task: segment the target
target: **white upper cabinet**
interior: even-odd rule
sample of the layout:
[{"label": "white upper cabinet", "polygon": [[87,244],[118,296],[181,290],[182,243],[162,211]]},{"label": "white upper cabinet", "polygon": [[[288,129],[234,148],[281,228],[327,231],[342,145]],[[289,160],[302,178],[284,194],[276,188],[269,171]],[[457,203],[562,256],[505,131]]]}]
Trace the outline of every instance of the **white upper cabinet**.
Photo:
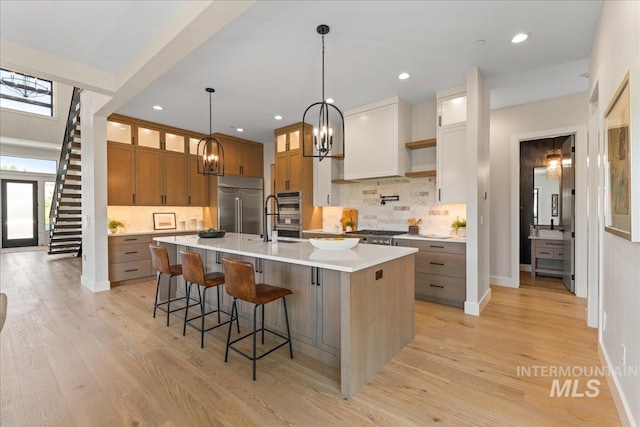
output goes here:
[{"label": "white upper cabinet", "polygon": [[464,87],[459,87],[437,93],[437,106],[438,118],[436,155],[437,159],[437,170],[436,174],[438,194],[438,202],[449,204],[459,204],[466,203],[466,188],[467,184],[466,173],[466,92]]},{"label": "white upper cabinet", "polygon": [[410,158],[404,144],[410,140],[411,132],[411,106],[399,97],[385,100],[350,110],[345,112],[345,144],[344,179],[360,179],[399,176],[403,176],[410,167]]}]

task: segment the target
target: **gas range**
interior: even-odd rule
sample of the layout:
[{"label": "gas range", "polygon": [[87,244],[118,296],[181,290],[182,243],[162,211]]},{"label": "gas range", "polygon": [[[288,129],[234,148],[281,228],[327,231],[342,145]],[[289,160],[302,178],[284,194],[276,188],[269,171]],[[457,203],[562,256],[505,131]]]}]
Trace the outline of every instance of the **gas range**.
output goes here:
[{"label": "gas range", "polygon": [[392,237],[397,235],[406,234],[406,231],[382,230],[366,230],[359,230],[352,232],[346,233],[348,237],[356,237],[360,239],[360,243],[382,245],[392,245]]}]

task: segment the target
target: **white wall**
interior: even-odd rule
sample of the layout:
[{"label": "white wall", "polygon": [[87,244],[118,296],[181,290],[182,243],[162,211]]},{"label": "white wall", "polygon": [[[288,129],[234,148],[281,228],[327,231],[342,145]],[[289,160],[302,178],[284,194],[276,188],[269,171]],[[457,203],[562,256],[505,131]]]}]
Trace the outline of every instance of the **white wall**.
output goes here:
[{"label": "white wall", "polygon": [[512,186],[519,186],[519,181],[512,182],[511,175],[512,150],[519,150],[518,146],[513,146],[512,136],[574,126],[586,126],[588,119],[588,96],[585,92],[491,111],[490,131],[491,187],[490,205],[491,211],[490,265],[491,283],[514,285],[518,280],[511,268],[515,258],[519,258],[519,251],[516,245],[519,236],[512,235],[511,205],[519,201],[511,199]]},{"label": "white wall", "polygon": [[466,263],[467,271],[467,296],[464,308],[466,314],[478,315],[491,298],[489,275],[490,241],[490,206],[489,202],[490,166],[490,90],[479,70],[475,67],[467,73],[466,91],[467,95],[466,162],[469,173],[467,180],[467,259]]},{"label": "white wall", "polygon": [[[601,243],[602,265],[602,280],[600,286],[602,312],[606,314],[606,324],[600,331],[600,346],[610,368],[622,368],[623,346],[626,350],[626,367],[640,368],[640,243],[634,243],[605,232]],[[602,121],[603,113],[624,76],[630,69],[640,67],[640,1],[606,1],[604,5],[591,55],[590,77],[590,87],[594,88],[598,83],[599,93],[599,117]],[[622,419],[632,425],[640,424],[640,380],[637,375],[615,375],[613,379],[619,396],[614,393],[614,398]],[[632,110],[632,126],[640,124],[640,112]],[[636,179],[632,184],[635,192],[640,188],[640,180]],[[640,149],[640,141],[632,141],[632,149]],[[635,222],[640,220],[639,213],[633,213]],[[590,170],[591,174],[599,174],[597,170]],[[604,124],[601,120],[600,129],[604,129]]]}]

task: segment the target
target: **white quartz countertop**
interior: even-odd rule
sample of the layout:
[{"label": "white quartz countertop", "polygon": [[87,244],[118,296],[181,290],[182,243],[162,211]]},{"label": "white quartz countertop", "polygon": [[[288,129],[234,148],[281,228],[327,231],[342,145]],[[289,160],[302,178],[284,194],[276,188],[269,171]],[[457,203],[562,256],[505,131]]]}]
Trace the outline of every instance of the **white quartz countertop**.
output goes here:
[{"label": "white quartz countertop", "polygon": [[[397,239],[412,240],[440,241],[458,242],[461,243],[466,243],[466,238],[461,238],[453,236],[426,235],[420,234],[416,235],[412,235],[407,233],[408,234],[396,235],[392,237]],[[348,238],[348,233],[339,233],[327,231],[323,231],[322,229],[311,229],[309,230],[303,230],[303,233],[325,234],[330,235],[335,235],[340,234]]]},{"label": "white quartz countertop", "polygon": [[346,272],[354,272],[403,257],[418,252],[417,248],[359,244],[349,250],[320,250],[313,247],[308,241],[301,239],[280,239],[278,243],[268,242],[263,242],[260,236],[247,234],[227,233],[223,238],[200,239],[197,235],[171,236],[154,237],[155,241],[170,244],[247,256],[288,263]]},{"label": "white quartz countertop", "polygon": [[152,235],[159,234],[166,235],[185,234],[189,234],[196,235],[198,230],[147,230],[145,231],[141,231],[119,232],[114,234],[110,233],[107,235],[110,237],[126,236],[145,235]]},{"label": "white quartz countertop", "polygon": [[393,236],[394,239],[413,240],[437,241],[446,242],[466,243],[466,238],[463,238],[451,236],[425,235],[420,235],[405,234]]}]

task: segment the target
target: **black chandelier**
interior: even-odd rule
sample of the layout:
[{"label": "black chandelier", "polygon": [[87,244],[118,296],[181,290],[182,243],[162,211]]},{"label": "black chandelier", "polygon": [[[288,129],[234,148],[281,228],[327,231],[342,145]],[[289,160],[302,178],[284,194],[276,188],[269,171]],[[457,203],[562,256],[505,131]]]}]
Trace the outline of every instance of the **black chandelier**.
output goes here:
[{"label": "black chandelier", "polygon": [[212,93],[216,91],[212,88],[206,88],[206,90],[209,94],[209,113],[210,120],[209,133],[208,137],[202,139],[198,142],[197,151],[197,161],[198,173],[205,175],[209,175],[224,176],[224,150],[221,143],[213,136],[212,129]]},{"label": "black chandelier", "polygon": [[52,94],[51,89],[51,81],[46,80],[20,73],[3,69],[2,70],[2,75],[0,78],[0,83],[10,91],[23,98],[34,98]]},{"label": "black chandelier", "polygon": [[[322,101],[311,104],[305,111],[303,115],[302,135],[306,137],[309,125],[313,127],[313,143],[310,148],[307,144],[303,144],[303,156],[319,158],[320,161],[325,158],[344,158],[344,120],[343,113],[338,108],[325,98],[325,51],[324,36],[329,33],[330,27],[324,24],[317,27],[317,31],[322,37]],[[307,124],[308,118],[314,125]]]}]

